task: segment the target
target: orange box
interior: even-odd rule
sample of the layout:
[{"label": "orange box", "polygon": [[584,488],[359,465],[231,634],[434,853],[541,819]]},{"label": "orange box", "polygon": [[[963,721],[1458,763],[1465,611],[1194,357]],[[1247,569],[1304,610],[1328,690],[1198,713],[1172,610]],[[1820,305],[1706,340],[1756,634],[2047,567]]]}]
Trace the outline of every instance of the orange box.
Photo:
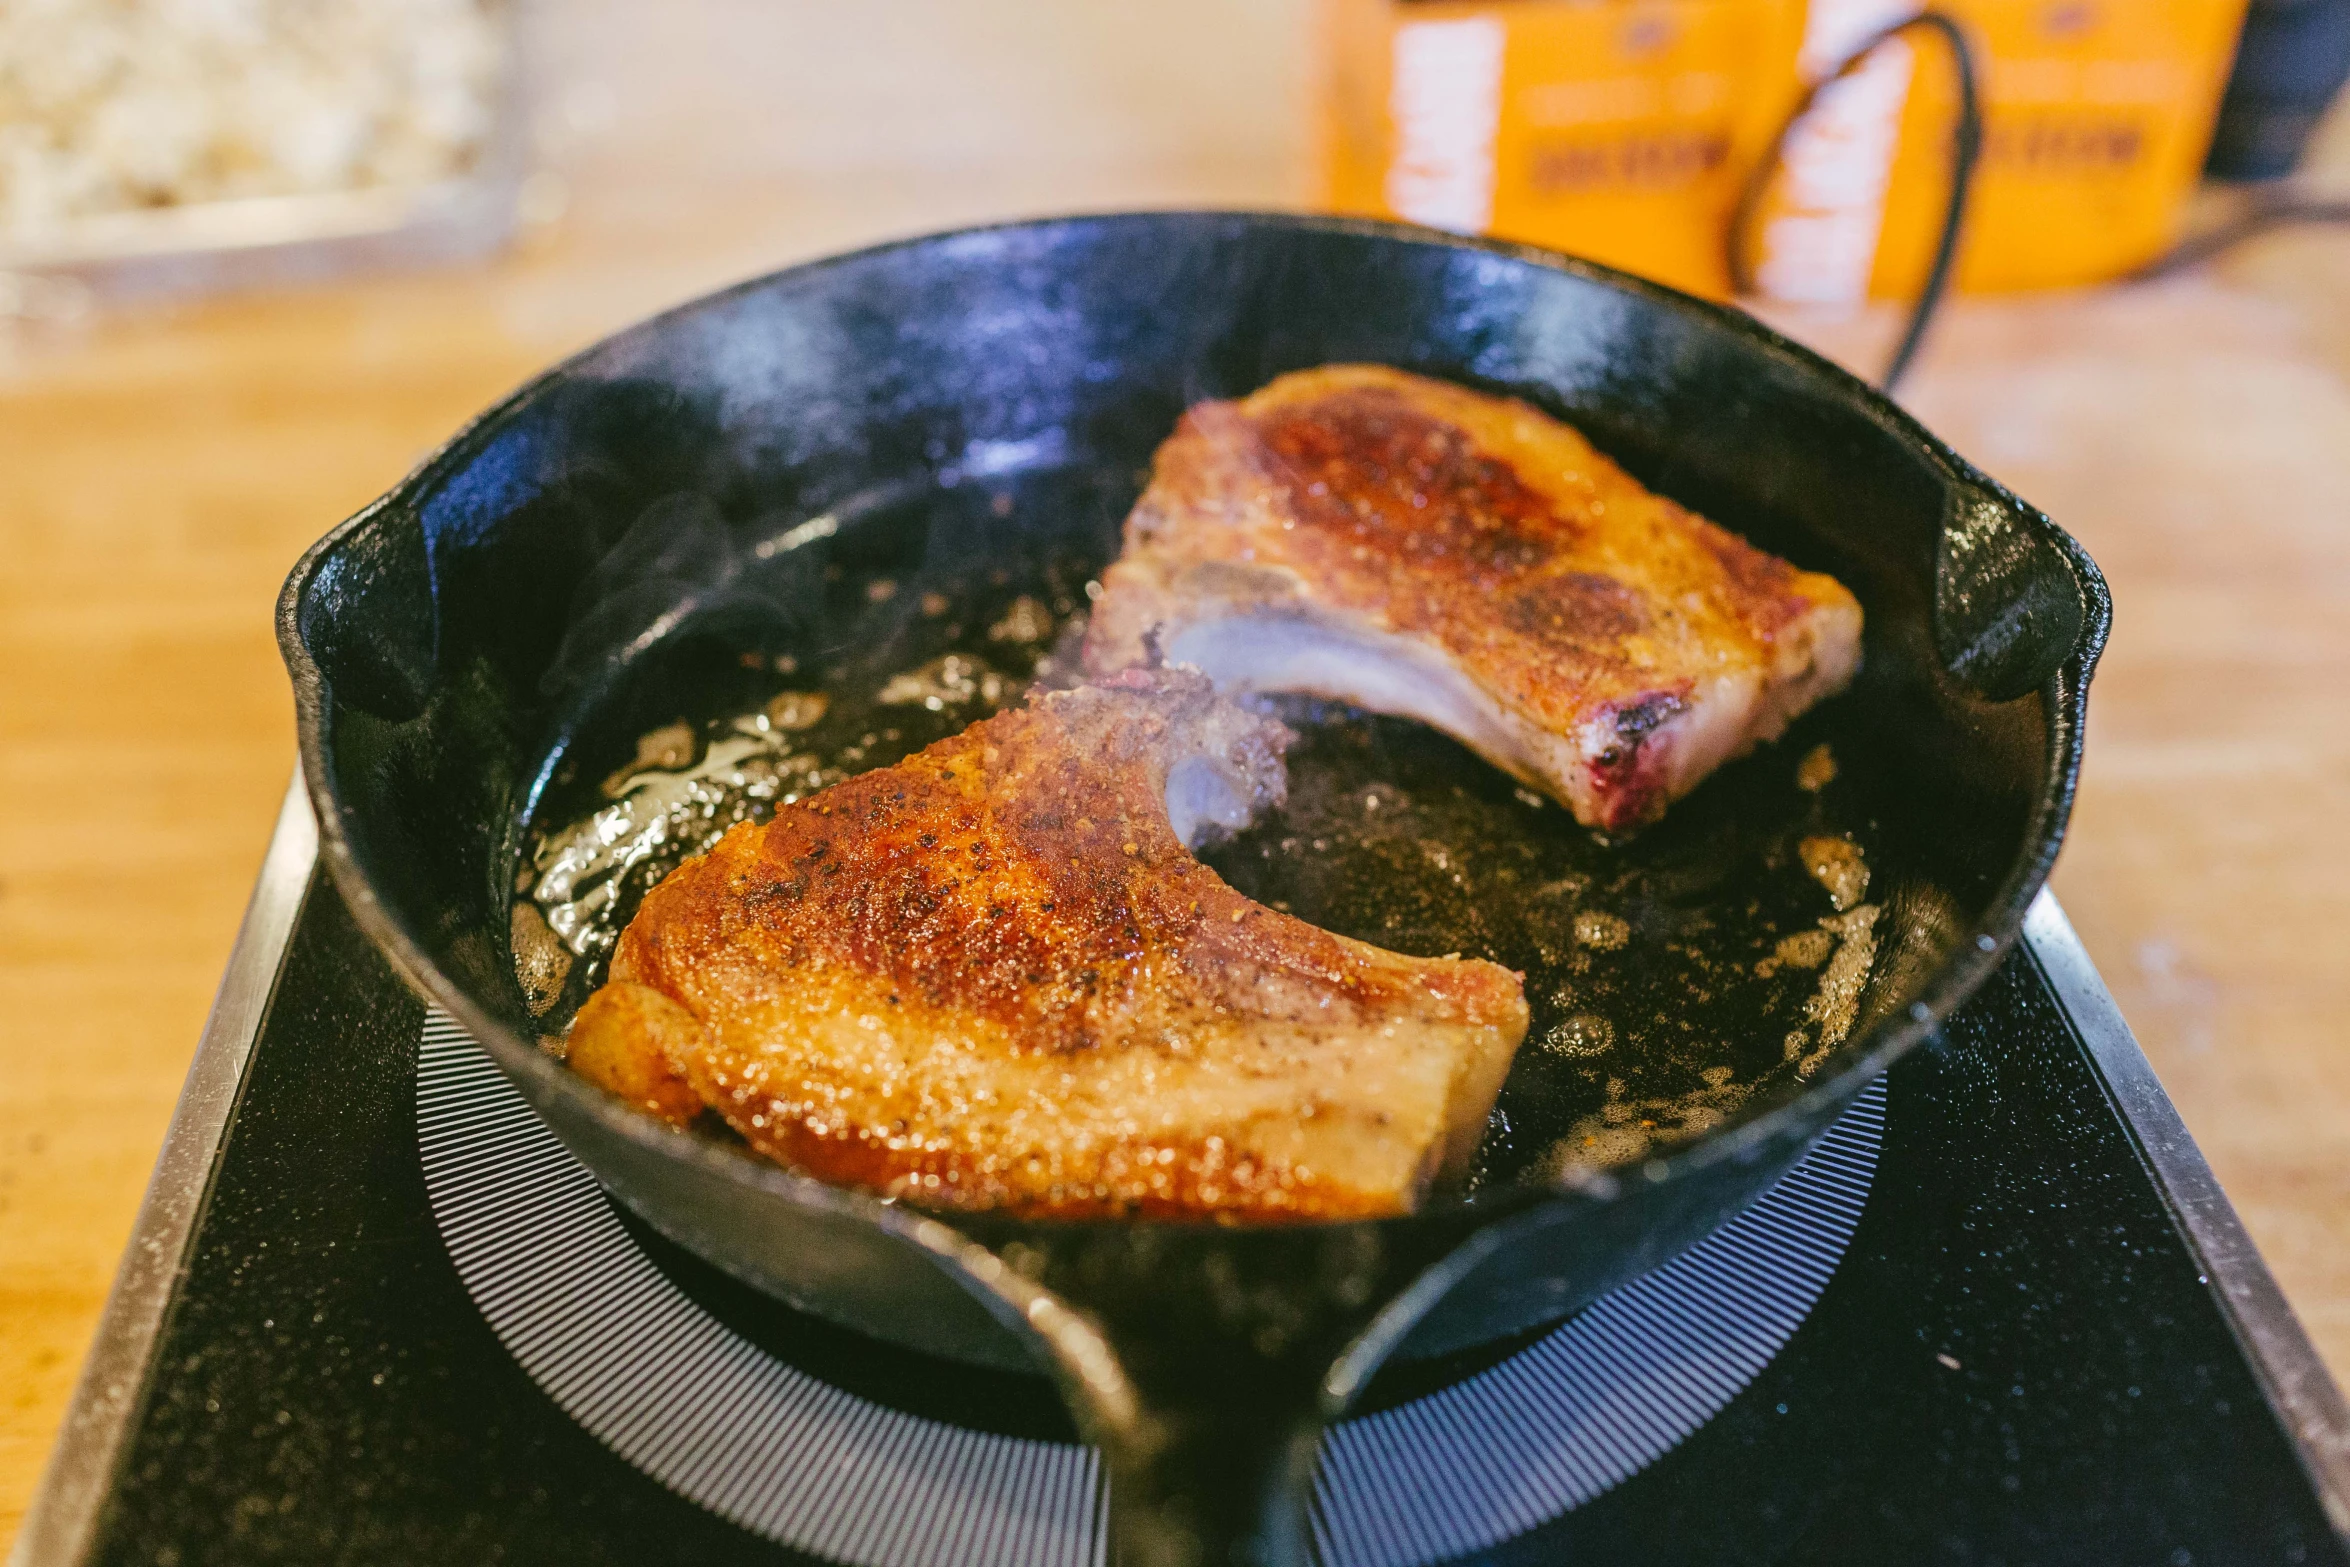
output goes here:
[{"label": "orange box", "polygon": [[[1902,0],[1324,0],[1323,170],[1330,206],[1551,245],[1717,298],[1728,290],[1723,235],[1741,186],[1804,82],[1878,28],[1914,9]],[[2246,0],[1943,0],[1972,35],[1984,74],[1986,141],[1957,276],[1962,288],[2007,289],[2093,282],[2131,269],[2167,247],[2200,166]],[[1835,302],[1916,289],[1932,252],[1946,190],[1954,89],[1940,43],[1920,33],[1889,46],[1831,89],[1794,138],[1751,242],[1766,293]]]},{"label": "orange box", "polygon": [[[1990,291],[2069,286],[2106,280],[2151,261],[2176,242],[2185,201],[2198,181],[2246,6],[2239,0],[1942,0],[1975,38],[1985,79],[1985,144],[1955,278],[1960,289]],[[1906,105],[1872,276],[1872,292],[1908,296],[1921,285],[1940,224],[1954,90],[1938,44],[1919,42],[1917,75]]]},{"label": "orange box", "polygon": [[1562,248],[1691,290],[1719,295],[1728,287],[1721,239],[1740,184],[1794,94],[1792,64],[1802,0],[1498,0],[1326,0],[1325,166],[1327,199],[1337,210],[1398,217],[1464,232],[1487,232]]}]

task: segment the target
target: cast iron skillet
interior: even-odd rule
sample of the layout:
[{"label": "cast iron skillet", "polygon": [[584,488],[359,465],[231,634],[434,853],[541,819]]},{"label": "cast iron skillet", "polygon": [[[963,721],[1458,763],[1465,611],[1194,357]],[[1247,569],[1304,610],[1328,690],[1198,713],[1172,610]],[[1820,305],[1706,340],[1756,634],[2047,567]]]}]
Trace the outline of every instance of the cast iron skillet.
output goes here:
[{"label": "cast iron skillet", "polygon": [[[597,346],[521,390],[303,557],[284,590],[279,621],[328,866],[361,925],[421,991],[464,1023],[612,1193],[677,1242],[796,1306],[927,1352],[996,1363],[1031,1353],[1052,1369],[1084,1433],[1108,1455],[1120,1561],[1306,1563],[1314,1440],[1392,1350],[1448,1352],[1526,1330],[1677,1254],[1784,1172],[1869,1079],[1933,1031],[1998,962],[2057,851],[2079,765],[2086,686],[2110,619],[2103,580],[2077,544],[1852,377],[1736,313],[1560,255],[1367,222],[1233,213],[1087,217],[939,235],[784,271],[676,310]],[[944,501],[987,475],[1079,474],[1100,500],[1089,543],[1097,570],[1152,451],[1189,401],[1246,392],[1282,371],[1336,361],[1379,361],[1520,396],[1572,420],[1646,482],[1855,589],[1869,616],[1865,674],[1831,719],[1886,842],[1876,866],[1882,952],[1852,1035],[1807,1078],[1784,1072],[1715,1129],[1626,1167],[1565,1182],[1502,1182],[1404,1220],[1262,1229],[946,1220],[811,1181],[649,1121],[585,1085],[542,1051],[509,949],[517,869],[535,802],[595,713],[632,704],[680,640],[759,636],[808,615],[859,557],[855,517],[942,502],[913,547],[983,565],[1031,548],[1026,520]],[[645,553],[613,584],[613,541],[662,497],[691,492],[723,560]]]}]

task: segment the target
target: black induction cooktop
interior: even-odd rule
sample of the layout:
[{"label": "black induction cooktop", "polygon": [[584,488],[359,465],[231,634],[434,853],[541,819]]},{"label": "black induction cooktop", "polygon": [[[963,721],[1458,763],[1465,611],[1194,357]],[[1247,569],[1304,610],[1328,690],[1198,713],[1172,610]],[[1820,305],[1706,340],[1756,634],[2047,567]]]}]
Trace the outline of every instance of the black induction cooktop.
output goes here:
[{"label": "black induction cooktop", "polygon": [[[306,802],[291,798],[56,1455],[12,1559],[16,1564],[381,1563],[1083,1563],[1101,1556],[1099,1477],[1042,1379],[928,1361],[788,1313],[677,1252],[612,1207],[502,1092],[497,1075],[393,976],[318,872]],[[2350,1564],[2350,1418],[2053,902],[2042,898],[2020,949],[1935,1044],[1906,1058],[1786,1183],[1685,1261],[1528,1340],[1464,1361],[1392,1367],[1326,1448],[1319,1539],[1334,1562]]]}]

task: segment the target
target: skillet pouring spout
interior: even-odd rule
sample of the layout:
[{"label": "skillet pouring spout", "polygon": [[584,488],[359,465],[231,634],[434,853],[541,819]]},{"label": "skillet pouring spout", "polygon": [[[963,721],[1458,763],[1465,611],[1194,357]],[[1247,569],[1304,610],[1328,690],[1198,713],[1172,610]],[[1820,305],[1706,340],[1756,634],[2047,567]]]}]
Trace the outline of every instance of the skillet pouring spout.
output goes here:
[{"label": "skillet pouring spout", "polygon": [[[2088,684],[2111,616],[2102,578],[2078,545],[1859,381],[1744,316],[1566,256],[1371,222],[1281,215],[1163,213],[1053,220],[933,236],[787,270],[693,303],[614,337],[522,388],[302,558],[280,599],[279,626],[324,861],[362,928],[410,983],[461,1022],[611,1194],[663,1234],[774,1299],[909,1352],[1052,1376],[1108,1464],[1114,1540],[1123,1566],[1307,1563],[1315,1440],[1382,1365],[1493,1355],[1695,1244],[1783,1175],[1873,1077],[1939,1028],[2001,961],[2061,844],[2080,764]],[[1364,777],[1479,824],[1472,886],[1431,816],[1324,908],[1298,868],[1239,839],[1208,862],[1242,893],[1397,950],[1470,952],[1527,972],[1574,948],[1572,896],[1603,892],[1620,959],[1695,951],[1718,982],[1623,987],[1592,1023],[1599,969],[1548,979],[1468,1185],[1399,1220],[1271,1227],[1051,1223],[977,1212],[944,1219],[755,1160],[721,1136],[662,1125],[588,1083],[557,1058],[575,1004],[541,984],[546,925],[533,898],[547,813],[628,765],[644,737],[790,698],[799,711],[884,713],[876,692],[969,589],[971,658],[1002,659],[1014,595],[1072,617],[1115,552],[1152,454],[1190,404],[1245,395],[1290,370],[1379,363],[1521,399],[1572,424],[1641,484],[1852,590],[1866,615],[1860,675],[1779,745],[1728,767],[1628,844],[1554,832],[1467,751],[1395,719],[1319,728],[1290,755],[1293,803],[1320,766],[1360,820]],[[1830,831],[1866,853],[1867,921],[1872,955],[1835,1028],[1786,1051],[1755,999],[1799,1008],[1814,979],[1768,966],[1750,911],[1778,898],[1816,949],[1829,907],[1792,845]],[[1797,787],[1796,757],[1825,748],[1835,760],[1826,792]],[[864,750],[916,718],[878,715],[843,742]],[[979,701],[974,663],[936,700]],[[598,961],[586,946],[560,961],[583,983]]]}]

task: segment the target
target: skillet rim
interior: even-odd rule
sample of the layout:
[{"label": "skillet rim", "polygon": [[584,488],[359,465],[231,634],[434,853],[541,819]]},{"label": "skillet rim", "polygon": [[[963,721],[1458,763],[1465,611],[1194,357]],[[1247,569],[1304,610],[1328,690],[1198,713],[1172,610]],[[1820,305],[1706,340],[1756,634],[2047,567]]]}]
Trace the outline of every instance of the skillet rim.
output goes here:
[{"label": "skillet rim", "polygon": [[[1938,1029],[2003,963],[2064,842],[2084,754],[2088,685],[2111,630],[2111,600],[2103,574],[2083,546],[2051,519],[1963,458],[1874,386],[1746,313],[1583,258],[1526,244],[1367,218],[1240,208],[1113,209],[1017,219],[907,236],[786,266],[680,302],[591,343],[528,380],[464,424],[392,487],[307,548],[290,572],[276,605],[277,639],[293,685],[302,776],[320,832],[321,858],[357,924],[413,990],[457,1019],[533,1097],[550,1093],[647,1154],[698,1165],[703,1173],[830,1214],[863,1220],[970,1268],[976,1229],[1131,1230],[1144,1220],[1071,1220],[919,1209],[791,1171],[675,1132],[587,1083],[489,1013],[441,970],[377,893],[354,848],[328,762],[327,677],[302,633],[302,612],[319,574],[344,546],[391,517],[413,514],[446,475],[472,459],[514,416],[588,360],[685,316],[790,279],[809,279],[895,252],[982,237],[1092,227],[1202,221],[1480,252],[1631,294],[1740,338],[1797,372],[1825,380],[1828,392],[1926,461],[1949,488],[1978,489],[2056,550],[2073,577],[2083,616],[2073,647],[2035,692],[2043,701],[2050,758],[2023,829],[2031,851],[2014,862],[1981,920],[1940,964],[1909,1006],[1844,1044],[1802,1087],[1762,1098],[1716,1129],[1648,1157],[1637,1168],[1648,1185],[1665,1186],[1727,1160],[1751,1163],[1782,1139],[1808,1141],[1836,1107]],[[1575,1184],[1515,1187],[1469,1199],[1441,1199],[1396,1217],[1238,1226],[1210,1221],[1149,1221],[1152,1228],[1230,1233],[1328,1231],[1462,1217],[1471,1231],[1530,1208],[1610,1200],[1636,1167],[1627,1165]]]}]

